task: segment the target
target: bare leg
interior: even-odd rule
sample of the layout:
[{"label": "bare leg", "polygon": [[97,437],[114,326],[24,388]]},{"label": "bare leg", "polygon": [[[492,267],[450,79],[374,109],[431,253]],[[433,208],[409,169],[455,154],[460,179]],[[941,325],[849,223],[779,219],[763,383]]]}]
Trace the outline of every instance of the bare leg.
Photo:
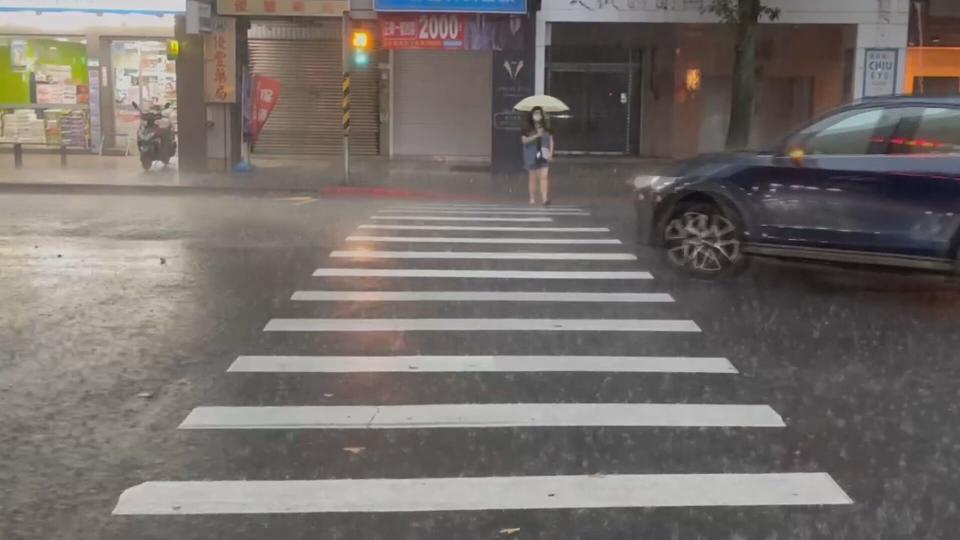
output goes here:
[{"label": "bare leg", "polygon": [[548,204],[550,200],[549,195],[549,189],[548,168],[544,168],[539,170],[540,188],[542,199],[544,204]]},{"label": "bare leg", "polygon": [[530,205],[536,204],[537,179],[539,171],[537,170],[528,170],[528,179],[529,201]]}]

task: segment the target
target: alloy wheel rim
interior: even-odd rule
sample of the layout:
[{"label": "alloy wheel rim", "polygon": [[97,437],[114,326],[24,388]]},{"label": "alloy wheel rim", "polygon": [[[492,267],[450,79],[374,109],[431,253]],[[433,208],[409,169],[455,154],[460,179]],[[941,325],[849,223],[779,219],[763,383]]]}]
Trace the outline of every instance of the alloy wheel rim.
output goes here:
[{"label": "alloy wheel rim", "polygon": [[698,212],[688,212],[673,219],[667,224],[664,233],[668,257],[673,264],[699,271],[712,273],[719,272],[727,268],[739,259],[741,254],[741,243],[739,239],[737,227],[727,218],[718,214],[706,214]]}]

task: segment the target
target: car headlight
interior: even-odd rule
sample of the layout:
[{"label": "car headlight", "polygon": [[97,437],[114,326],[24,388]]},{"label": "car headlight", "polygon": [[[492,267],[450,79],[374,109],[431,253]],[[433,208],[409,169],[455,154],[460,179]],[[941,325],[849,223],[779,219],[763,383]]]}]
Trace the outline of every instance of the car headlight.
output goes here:
[{"label": "car headlight", "polygon": [[633,183],[635,188],[639,190],[648,188],[653,191],[659,191],[664,189],[675,183],[680,177],[653,175],[640,175],[635,178]]}]

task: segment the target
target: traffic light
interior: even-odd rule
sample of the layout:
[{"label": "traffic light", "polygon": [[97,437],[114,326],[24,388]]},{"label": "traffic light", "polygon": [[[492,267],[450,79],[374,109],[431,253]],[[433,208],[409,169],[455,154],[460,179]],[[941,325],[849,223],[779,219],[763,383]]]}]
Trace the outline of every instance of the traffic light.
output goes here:
[{"label": "traffic light", "polygon": [[353,65],[357,68],[361,68],[366,67],[369,63],[369,54],[372,47],[372,37],[370,31],[360,28],[352,30],[349,41],[352,51],[352,55]]}]

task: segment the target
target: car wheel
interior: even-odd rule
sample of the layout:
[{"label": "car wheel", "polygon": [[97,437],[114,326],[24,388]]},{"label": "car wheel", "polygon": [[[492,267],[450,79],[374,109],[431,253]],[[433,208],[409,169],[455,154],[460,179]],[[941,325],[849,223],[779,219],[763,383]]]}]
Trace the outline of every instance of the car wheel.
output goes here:
[{"label": "car wheel", "polygon": [[661,239],[665,249],[664,253],[669,264],[700,278],[713,278],[731,274],[743,266],[745,259],[742,249],[743,228],[739,217],[724,211],[716,205],[705,203],[697,203],[687,204],[681,203],[674,210],[663,227]]}]

